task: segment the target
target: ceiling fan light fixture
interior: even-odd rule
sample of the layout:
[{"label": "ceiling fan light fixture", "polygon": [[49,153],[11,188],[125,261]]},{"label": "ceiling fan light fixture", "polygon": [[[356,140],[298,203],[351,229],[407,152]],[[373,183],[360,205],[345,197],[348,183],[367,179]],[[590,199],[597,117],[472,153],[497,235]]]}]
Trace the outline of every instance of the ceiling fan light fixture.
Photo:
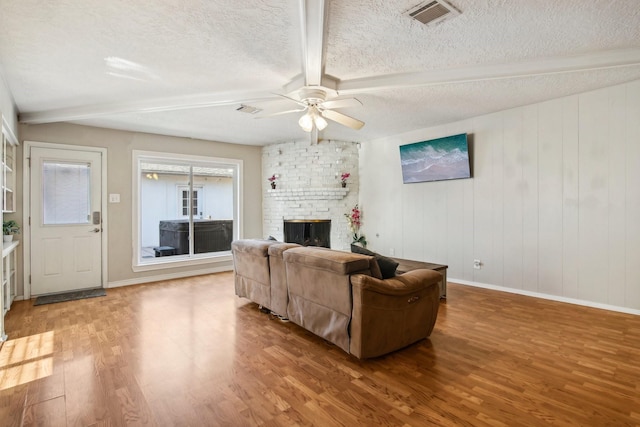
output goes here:
[{"label": "ceiling fan light fixture", "polygon": [[317,130],[321,131],[327,127],[328,125],[327,121],[320,115],[318,110],[315,105],[311,105],[308,110],[304,115],[300,117],[299,122],[300,127],[306,132],[311,132],[315,126]]},{"label": "ceiling fan light fixture", "polygon": [[309,113],[306,113],[302,116],[301,116],[298,123],[302,129],[306,132],[311,132],[313,128],[314,124],[314,123],[313,119]]},{"label": "ceiling fan light fixture", "polygon": [[319,131],[321,131],[327,127],[328,123],[323,117],[319,115],[315,115],[313,120],[316,127]]}]

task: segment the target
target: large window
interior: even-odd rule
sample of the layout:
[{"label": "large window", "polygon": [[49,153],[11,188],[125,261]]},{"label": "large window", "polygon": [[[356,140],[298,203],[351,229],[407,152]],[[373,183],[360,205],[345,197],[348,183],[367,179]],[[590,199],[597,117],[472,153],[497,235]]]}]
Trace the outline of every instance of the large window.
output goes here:
[{"label": "large window", "polygon": [[239,192],[242,161],[238,160],[212,158],[174,154],[134,151],[135,200],[134,205],[134,238],[136,242],[134,253],[134,270],[143,270],[174,266],[178,263],[187,264],[206,262],[214,257],[229,256],[231,241],[239,236],[240,219]]}]

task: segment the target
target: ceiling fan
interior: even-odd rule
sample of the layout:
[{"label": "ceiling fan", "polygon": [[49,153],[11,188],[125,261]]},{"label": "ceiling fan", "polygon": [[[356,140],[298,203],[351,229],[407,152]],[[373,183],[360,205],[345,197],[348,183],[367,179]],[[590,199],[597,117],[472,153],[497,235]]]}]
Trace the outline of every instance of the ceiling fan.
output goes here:
[{"label": "ceiling fan", "polygon": [[297,91],[298,99],[284,95],[278,95],[298,105],[301,108],[289,109],[267,113],[258,117],[263,118],[292,113],[305,112],[299,119],[298,123],[305,132],[312,132],[314,128],[320,131],[327,127],[328,123],[325,119],[329,119],[347,127],[358,130],[364,126],[364,122],[337,111],[334,109],[363,106],[357,98],[328,98],[328,92],[322,88],[303,88]]},{"label": "ceiling fan", "polygon": [[366,124],[362,121],[335,110],[342,108],[363,106],[357,98],[339,98],[337,90],[338,81],[324,74],[324,45],[326,34],[325,18],[327,13],[324,0],[302,0],[300,12],[302,35],[303,57],[303,71],[302,75],[285,86],[285,90],[297,97],[297,99],[287,95],[278,95],[295,103],[301,108],[277,111],[259,117],[267,117],[298,112],[304,112],[297,122],[305,132],[310,133],[311,144],[318,144],[318,132],[326,128],[328,124],[327,119],[356,130],[360,129]]}]

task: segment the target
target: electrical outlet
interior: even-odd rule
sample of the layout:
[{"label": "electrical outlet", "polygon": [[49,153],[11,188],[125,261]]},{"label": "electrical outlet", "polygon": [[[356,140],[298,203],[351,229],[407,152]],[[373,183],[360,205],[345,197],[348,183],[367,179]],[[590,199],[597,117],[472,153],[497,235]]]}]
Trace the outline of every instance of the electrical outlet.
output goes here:
[{"label": "electrical outlet", "polygon": [[390,256],[394,256],[395,254],[395,250],[394,248],[390,248],[389,251]]},{"label": "electrical outlet", "polygon": [[476,269],[481,269],[482,264],[480,260],[476,259],[474,259],[473,262],[473,268]]}]

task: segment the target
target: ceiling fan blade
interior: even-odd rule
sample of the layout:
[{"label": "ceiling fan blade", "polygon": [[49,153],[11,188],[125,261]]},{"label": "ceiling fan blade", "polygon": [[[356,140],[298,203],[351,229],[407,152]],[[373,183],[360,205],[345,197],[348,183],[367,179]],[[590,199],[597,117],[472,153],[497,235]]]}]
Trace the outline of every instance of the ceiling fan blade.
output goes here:
[{"label": "ceiling fan blade", "polygon": [[337,99],[325,101],[320,104],[320,108],[331,109],[342,108],[355,107],[359,107],[363,105],[358,99],[354,98],[345,98],[343,99]]},{"label": "ceiling fan blade", "polygon": [[326,118],[341,124],[347,127],[357,130],[361,129],[365,123],[361,121],[351,117],[339,112],[331,110],[321,110],[321,115]]},{"label": "ceiling fan blade", "polygon": [[297,113],[305,111],[306,108],[302,108],[298,109],[295,109],[282,111],[278,111],[270,113],[263,114],[259,114],[254,117],[260,119],[263,118],[268,118],[281,115],[293,113]]},{"label": "ceiling fan blade", "polygon": [[288,96],[281,94],[276,94],[276,95],[286,99],[295,103],[306,108],[308,106],[304,102]]}]

